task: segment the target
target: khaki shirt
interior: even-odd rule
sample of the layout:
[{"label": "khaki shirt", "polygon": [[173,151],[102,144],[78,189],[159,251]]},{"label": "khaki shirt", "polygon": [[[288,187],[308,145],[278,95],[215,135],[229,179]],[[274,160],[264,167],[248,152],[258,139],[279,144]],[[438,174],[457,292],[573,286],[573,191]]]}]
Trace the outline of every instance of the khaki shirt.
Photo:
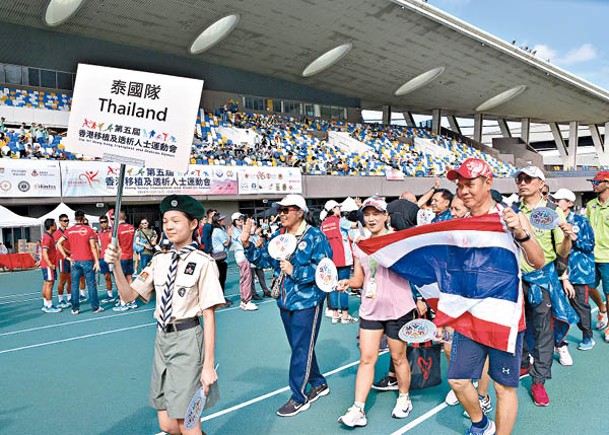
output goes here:
[{"label": "khaki shirt", "polygon": [[[201,315],[203,310],[224,303],[225,301],[219,279],[219,274],[217,266],[211,256],[200,251],[193,251],[180,257],[176,274],[176,278],[173,290],[172,305],[172,315],[170,322],[180,321]],[[157,307],[154,312],[154,317],[158,319],[163,294],[172,257],[171,253],[159,253],[153,257],[151,262],[137,277],[130,286],[139,294],[141,299],[146,303],[150,301],[153,292],[156,292],[156,299]]]}]

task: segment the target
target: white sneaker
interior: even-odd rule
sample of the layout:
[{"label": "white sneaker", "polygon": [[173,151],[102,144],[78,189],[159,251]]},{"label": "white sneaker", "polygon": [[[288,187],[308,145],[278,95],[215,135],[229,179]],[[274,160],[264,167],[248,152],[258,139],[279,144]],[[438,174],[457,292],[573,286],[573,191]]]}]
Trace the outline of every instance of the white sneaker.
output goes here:
[{"label": "white sneaker", "polygon": [[569,352],[567,345],[564,345],[560,347],[556,347],[555,350],[559,355],[559,363],[564,366],[572,366],[574,362]]},{"label": "white sneaker", "polygon": [[333,310],[332,310],[328,308],[326,308],[325,313],[325,317],[333,318]]},{"label": "white sneaker", "polygon": [[606,312],[604,313],[600,312],[597,314],[597,318],[596,329],[601,330],[607,327],[608,325],[608,317]]},{"label": "white sneaker", "polygon": [[450,406],[454,406],[460,403],[454,391],[451,389],[448,393],[445,398],[445,403]]},{"label": "white sneaker", "polygon": [[354,405],[347,410],[347,411],[343,416],[339,417],[338,422],[343,424],[349,427],[362,427],[367,425],[367,419],[364,410]]},{"label": "white sneaker", "polygon": [[258,310],[258,306],[257,306],[250,301],[246,303],[242,302],[240,304],[240,309],[244,310],[245,311],[253,311]]},{"label": "white sneaker", "polygon": [[408,417],[412,409],[412,403],[410,398],[407,394],[406,396],[399,396],[396,402],[396,404],[392,412],[392,417],[402,419]]}]

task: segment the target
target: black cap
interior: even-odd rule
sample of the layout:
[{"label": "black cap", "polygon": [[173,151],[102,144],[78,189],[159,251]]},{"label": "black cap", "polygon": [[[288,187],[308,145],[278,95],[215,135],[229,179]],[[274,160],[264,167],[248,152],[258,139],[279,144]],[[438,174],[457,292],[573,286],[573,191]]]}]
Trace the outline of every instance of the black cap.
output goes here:
[{"label": "black cap", "polygon": [[160,205],[160,210],[162,214],[172,210],[181,211],[190,215],[197,219],[201,219],[205,212],[205,210],[202,204],[192,197],[187,195],[170,195],[163,199]]}]

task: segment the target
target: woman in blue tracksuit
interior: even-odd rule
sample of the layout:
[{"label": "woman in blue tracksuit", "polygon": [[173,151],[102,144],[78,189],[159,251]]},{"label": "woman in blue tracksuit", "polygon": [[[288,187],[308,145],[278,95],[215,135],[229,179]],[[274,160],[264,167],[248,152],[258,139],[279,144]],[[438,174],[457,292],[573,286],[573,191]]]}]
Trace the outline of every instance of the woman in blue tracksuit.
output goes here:
[{"label": "woman in blue tracksuit", "polygon": [[[332,253],[328,239],[319,229],[308,224],[304,217],[308,210],[305,199],[299,195],[287,195],[279,204],[279,217],[283,228],[273,234],[272,239],[283,233],[293,234],[298,241],[296,249],[289,259],[280,261],[272,259],[260,240],[256,245],[251,244],[248,237],[241,238],[246,256],[251,263],[260,268],[272,267],[280,290],[278,302],[281,317],[292,353],[290,361],[289,384],[292,394],[291,398],[277,411],[277,415],[284,417],[293,416],[308,409],[313,402],[330,391],[326,381],[319,370],[314,349],[323,315],[323,302],[326,295],[315,285],[315,270],[322,258],[332,258]],[[249,218],[243,229],[243,235],[249,235],[252,222]],[[306,392],[307,383],[312,387]]]}]

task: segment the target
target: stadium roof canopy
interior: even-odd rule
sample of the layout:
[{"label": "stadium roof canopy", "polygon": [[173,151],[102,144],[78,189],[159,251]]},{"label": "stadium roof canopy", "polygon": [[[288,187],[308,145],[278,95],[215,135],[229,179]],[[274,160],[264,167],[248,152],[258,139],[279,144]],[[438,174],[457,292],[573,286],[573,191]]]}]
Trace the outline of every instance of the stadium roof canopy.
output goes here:
[{"label": "stadium roof canopy", "polygon": [[[55,18],[53,30],[79,36],[147,49],[256,73],[329,92],[360,99],[363,109],[379,109],[389,104],[394,112],[430,113],[434,109],[442,109],[442,114],[469,117],[478,109],[484,113],[485,118],[530,119],[534,122],[565,122],[578,121],[584,124],[600,124],[609,121],[609,92],[435,8],[419,0],[144,0],[134,1],[112,0],[83,0],[72,16],[62,21]],[[0,21],[40,28],[49,28],[45,23],[48,2],[13,1],[0,5]],[[205,51],[193,55],[190,48],[201,32],[219,20],[234,13],[235,17],[222,21],[231,33],[218,41],[199,42],[198,47],[211,46]],[[340,55],[338,62],[313,75],[318,65],[308,66],[321,55],[333,49]],[[217,25],[207,33],[221,37],[221,26]],[[396,95],[396,91],[409,82],[403,95]]]}]

